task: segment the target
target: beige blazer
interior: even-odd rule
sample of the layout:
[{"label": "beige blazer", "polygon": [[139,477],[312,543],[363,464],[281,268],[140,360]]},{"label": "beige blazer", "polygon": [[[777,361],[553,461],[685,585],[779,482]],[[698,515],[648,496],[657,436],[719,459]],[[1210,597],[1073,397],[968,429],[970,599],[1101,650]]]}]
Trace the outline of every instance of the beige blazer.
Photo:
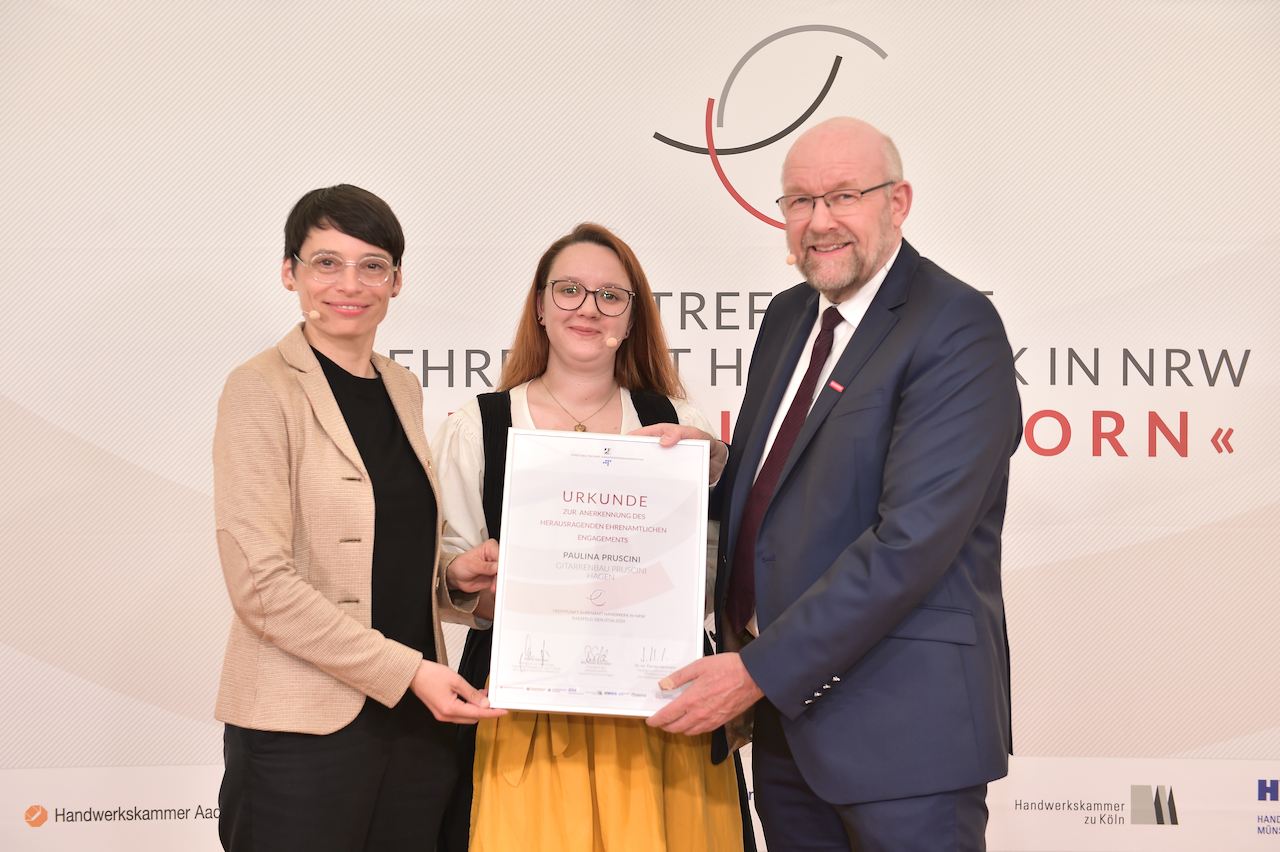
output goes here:
[{"label": "beige blazer", "polygon": [[[392,707],[403,698],[422,659],[420,652],[389,639],[370,627],[375,496],[370,479],[321,367],[298,325],[282,341],[231,372],[220,399],[213,451],[218,551],[234,612],[215,712],[216,719],[247,728],[321,734],[332,733],[354,720],[367,696]],[[412,447],[425,469],[437,499],[437,544],[441,539],[443,521],[438,485],[424,433],[421,383],[404,367],[376,353],[372,356]],[[437,660],[447,664],[440,617],[470,625],[476,596],[447,592],[438,543],[433,562],[433,619]]]}]

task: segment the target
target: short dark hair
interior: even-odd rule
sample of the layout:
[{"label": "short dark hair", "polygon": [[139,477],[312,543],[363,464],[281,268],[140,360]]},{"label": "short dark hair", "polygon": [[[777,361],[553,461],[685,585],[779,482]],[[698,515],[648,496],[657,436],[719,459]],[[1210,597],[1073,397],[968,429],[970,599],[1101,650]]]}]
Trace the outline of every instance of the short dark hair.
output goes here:
[{"label": "short dark hair", "polygon": [[386,202],[368,191],[352,185],[344,184],[310,191],[298,200],[289,214],[285,228],[285,258],[295,260],[312,229],[333,229],[389,252],[393,266],[400,266],[405,241],[400,223]]}]

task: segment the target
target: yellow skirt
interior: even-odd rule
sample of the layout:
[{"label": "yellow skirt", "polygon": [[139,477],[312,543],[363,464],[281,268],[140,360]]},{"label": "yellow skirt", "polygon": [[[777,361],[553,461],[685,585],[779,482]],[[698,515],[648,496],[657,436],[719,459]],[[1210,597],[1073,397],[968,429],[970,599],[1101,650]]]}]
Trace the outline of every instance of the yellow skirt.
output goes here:
[{"label": "yellow skirt", "polygon": [[742,825],[734,767],[729,759],[716,766],[710,762],[710,733],[693,738],[648,727],[644,719],[512,712],[502,718],[482,720],[477,731],[470,852],[742,852]]}]

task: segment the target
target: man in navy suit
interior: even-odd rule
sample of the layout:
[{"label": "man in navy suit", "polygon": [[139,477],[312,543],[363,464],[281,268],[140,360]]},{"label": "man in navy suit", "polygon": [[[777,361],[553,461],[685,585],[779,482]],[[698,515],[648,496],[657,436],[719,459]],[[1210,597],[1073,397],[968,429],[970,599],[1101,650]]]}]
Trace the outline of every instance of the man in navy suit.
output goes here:
[{"label": "man in navy suit", "polygon": [[1021,417],[1011,350],[999,316],[987,298],[925,259],[901,237],[913,196],[892,141],[865,122],[838,117],[816,126],[798,138],[784,162],[782,207],[790,247],[807,282],[775,296],[760,327],[730,457],[716,493],[722,517],[716,597],[721,652],[672,674],[668,688],[688,683],[685,692],[648,721],[670,731],[697,734],[728,724],[731,736],[754,723],[753,765],[757,806],[770,850],[985,850],[986,782],[1005,776],[1011,747],[1008,656],[999,566],[1010,457],[1021,437]]}]

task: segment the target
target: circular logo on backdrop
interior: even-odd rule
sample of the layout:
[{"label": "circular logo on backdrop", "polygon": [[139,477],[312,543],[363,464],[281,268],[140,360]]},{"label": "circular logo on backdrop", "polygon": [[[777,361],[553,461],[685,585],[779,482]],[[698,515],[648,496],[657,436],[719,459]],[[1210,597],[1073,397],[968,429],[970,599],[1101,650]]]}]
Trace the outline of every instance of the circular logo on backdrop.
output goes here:
[{"label": "circular logo on backdrop", "polygon": [[[712,165],[725,189],[744,209],[763,222],[781,229],[785,228],[783,223],[762,213],[739,194],[730,183],[719,162],[719,157],[742,154],[761,149],[785,138],[804,123],[818,108],[829,92],[835,80],[843,58],[836,55],[827,79],[814,101],[794,122],[770,137],[748,145],[718,150],[714,145],[712,120],[715,98],[708,98],[705,120],[705,148],[672,139],[656,131],[653,138],[668,145],[695,154],[709,156]],[[719,108],[715,112],[715,127],[723,127],[725,110],[731,88],[736,77],[749,60],[760,50],[771,43],[792,35],[809,32],[827,32],[845,36],[861,43],[884,59],[888,54],[869,39],[853,31],[835,26],[815,24],[794,27],[777,32],[760,41],[746,52],[730,72],[720,95]]]},{"label": "circular logo on backdrop", "polygon": [[48,815],[46,809],[39,805],[33,805],[26,810],[24,814],[24,818],[27,824],[32,827],[40,827],[46,822]]}]

